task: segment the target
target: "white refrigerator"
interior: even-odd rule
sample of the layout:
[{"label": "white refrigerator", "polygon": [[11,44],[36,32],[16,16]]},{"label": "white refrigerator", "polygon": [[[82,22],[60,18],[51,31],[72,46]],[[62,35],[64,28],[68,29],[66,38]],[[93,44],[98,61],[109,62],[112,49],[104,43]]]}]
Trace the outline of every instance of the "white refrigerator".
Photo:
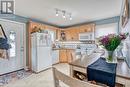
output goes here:
[{"label": "white refrigerator", "polygon": [[31,46],[32,50],[32,70],[37,73],[46,69],[50,68],[52,65],[52,61],[51,50],[52,52],[51,43],[52,45],[51,40],[51,35],[46,33],[33,33],[32,36],[31,40],[32,44],[32,48]]}]

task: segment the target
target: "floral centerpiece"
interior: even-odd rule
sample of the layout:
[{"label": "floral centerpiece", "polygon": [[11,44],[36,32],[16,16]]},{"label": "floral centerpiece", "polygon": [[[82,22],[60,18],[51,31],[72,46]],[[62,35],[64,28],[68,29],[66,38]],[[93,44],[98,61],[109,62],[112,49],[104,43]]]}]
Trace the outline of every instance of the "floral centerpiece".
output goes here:
[{"label": "floral centerpiece", "polygon": [[114,63],[113,60],[113,53],[118,46],[120,44],[122,40],[126,39],[126,37],[127,37],[129,33],[125,33],[117,35],[115,34],[109,34],[105,36],[100,37],[99,40],[99,44],[102,45],[103,45],[103,46],[108,52],[108,58],[107,56],[106,61],[110,63]]}]

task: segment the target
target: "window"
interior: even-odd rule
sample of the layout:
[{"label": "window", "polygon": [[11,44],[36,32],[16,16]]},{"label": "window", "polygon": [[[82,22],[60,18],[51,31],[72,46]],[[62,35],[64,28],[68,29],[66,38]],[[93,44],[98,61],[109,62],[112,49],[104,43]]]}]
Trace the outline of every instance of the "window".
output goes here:
[{"label": "window", "polygon": [[98,38],[98,37],[106,35],[111,34],[113,33],[118,34],[118,24],[116,23],[111,23],[111,24],[97,25],[95,31],[95,37]]},{"label": "window", "polygon": [[50,35],[51,41],[54,42],[55,40],[55,32],[51,30],[48,30],[48,32]]},{"label": "window", "polygon": [[16,33],[14,31],[10,31],[9,36],[9,40],[11,47],[9,51],[9,56],[11,57],[15,57],[16,55]]},{"label": "window", "polygon": [[50,31],[51,39],[53,43],[55,39],[55,35],[54,31]]}]

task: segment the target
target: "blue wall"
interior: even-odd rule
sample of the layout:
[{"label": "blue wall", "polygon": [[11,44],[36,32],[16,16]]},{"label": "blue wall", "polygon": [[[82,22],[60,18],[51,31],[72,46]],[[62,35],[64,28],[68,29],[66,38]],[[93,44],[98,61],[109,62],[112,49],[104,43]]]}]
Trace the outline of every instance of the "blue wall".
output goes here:
[{"label": "blue wall", "polygon": [[[11,16],[9,15],[5,15],[7,16],[3,18],[5,19],[6,19],[19,22],[26,23],[31,20],[32,21],[41,23],[50,25],[58,27],[65,28],[65,27],[55,25],[51,24],[41,21],[35,19],[31,19],[29,18],[16,15]],[[120,17],[119,16],[115,16],[115,17],[108,18],[94,21],[82,23],[81,24],[71,25],[74,26],[78,26],[79,25],[91,23],[96,23],[94,24],[99,25],[106,24],[119,22]],[[1,16],[0,14],[0,18],[2,18]],[[69,26],[67,27],[72,27],[70,26]]]},{"label": "blue wall", "polygon": [[109,18],[98,20],[92,21],[79,24],[77,24],[65,27],[61,27],[61,28],[65,28],[77,26],[86,24],[91,23],[95,23],[96,25],[100,25],[112,23],[118,23],[119,25],[120,16],[117,16]]},{"label": "blue wall", "polygon": [[5,13],[3,17],[0,13],[0,18],[7,19],[8,20],[15,21],[23,23],[29,23],[27,22],[32,21],[44,24],[51,25],[57,27],[59,26],[51,24],[45,22],[34,19],[29,18],[25,17],[24,17],[17,15],[6,14],[5,16]]},{"label": "blue wall", "polygon": [[[16,15],[12,15],[12,16],[9,15],[5,15],[7,16],[2,19],[6,19],[19,22],[24,23],[29,23],[27,22],[31,20],[32,21],[41,23],[51,25],[53,24],[48,24],[48,23],[37,20],[36,19],[32,19],[20,16]],[[114,16],[116,17],[113,17],[105,19],[93,21],[80,24],[74,25],[72,26],[76,26],[89,23],[95,23],[97,25],[107,24],[112,23],[119,23],[119,21],[120,17],[118,16]],[[26,55],[28,58],[28,49],[25,50],[27,50],[27,55]],[[27,64],[28,66],[28,60],[26,60]],[[0,18],[3,18],[1,16],[0,14]],[[54,26],[58,27],[59,26],[53,25]],[[28,40],[25,42],[28,43]],[[27,47],[28,48],[28,44],[26,45]],[[28,38],[28,33],[27,36]],[[63,27],[62,26],[62,28],[63,28]]]}]

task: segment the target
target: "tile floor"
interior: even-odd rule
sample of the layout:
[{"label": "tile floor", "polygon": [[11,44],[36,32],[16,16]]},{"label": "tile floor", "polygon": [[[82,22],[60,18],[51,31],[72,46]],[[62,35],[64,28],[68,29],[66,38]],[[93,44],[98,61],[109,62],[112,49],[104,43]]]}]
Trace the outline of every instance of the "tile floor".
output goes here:
[{"label": "tile floor", "polygon": [[[26,78],[21,79],[14,82],[12,82],[6,85],[2,86],[0,86],[1,87],[54,87],[53,78],[52,69],[48,69],[48,70],[41,72],[37,74],[33,74],[29,76]],[[68,75],[69,75],[69,65],[67,64],[60,64],[53,66],[55,67],[60,71]]]},{"label": "tile floor", "polygon": [[25,78],[31,75],[33,73],[30,71],[26,71],[24,69],[10,73],[2,75],[0,75],[0,86],[2,86],[15,81]]},{"label": "tile floor", "polygon": [[[34,74],[34,73],[27,77],[16,81],[14,81],[6,85],[2,86],[0,86],[1,87],[54,87],[53,76],[52,69],[47,69],[49,70],[46,70],[37,74]],[[60,71],[67,75],[69,75],[69,69],[70,71],[69,66],[70,65],[63,63],[62,64],[58,64],[53,66],[58,69]],[[62,87],[66,87],[67,86],[61,83],[62,85]],[[119,85],[120,86],[115,86],[118,87],[123,87]]]}]

